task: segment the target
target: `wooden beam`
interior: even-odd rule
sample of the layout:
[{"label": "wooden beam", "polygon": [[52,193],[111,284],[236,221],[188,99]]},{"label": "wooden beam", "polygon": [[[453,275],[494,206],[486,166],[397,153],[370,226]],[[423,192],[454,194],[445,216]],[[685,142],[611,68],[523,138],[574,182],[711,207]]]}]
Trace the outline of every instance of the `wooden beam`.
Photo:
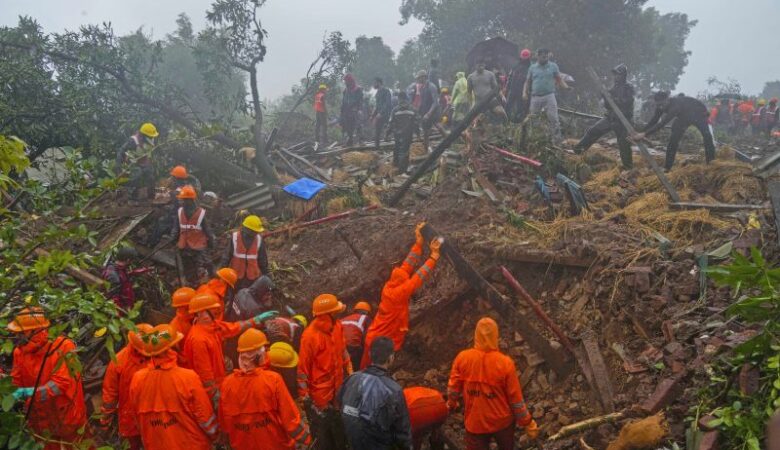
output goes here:
[{"label": "wooden beam", "polygon": [[[513,303],[508,301],[483,277],[477,272],[458,250],[454,243],[445,238],[444,242],[441,247],[441,254],[448,259],[459,276],[475,290],[478,296],[486,299],[497,312],[514,323],[516,331],[522,335],[533,351],[543,358],[562,380],[571,372],[571,365],[563,352],[559,349],[554,349],[549,342],[524,315],[520,313]],[[427,242],[442,235],[427,224],[421,231]]]},{"label": "wooden beam", "polygon": [[607,413],[614,412],[614,393],[609,373],[605,364],[595,336],[592,332],[587,332],[582,339],[583,346],[592,370],[595,383],[598,389],[599,396],[602,405]]},{"label": "wooden beam", "polygon": [[324,170],[318,167],[303,157],[285,149],[280,149],[281,152],[288,156],[301,162],[308,167],[315,171],[318,175],[324,179],[329,182],[332,181],[331,176]]},{"label": "wooden beam", "polygon": [[[651,156],[644,142],[635,142],[638,146],[641,154],[650,166],[669,195],[673,202],[680,202],[680,197],[676,190],[666,177],[652,156]],[[592,67],[588,67],[588,72],[606,100],[610,108],[623,125],[631,137],[635,132],[634,128],[624,115],[612,98],[610,94],[601,82],[600,78]]]},{"label": "wooden beam", "polygon": [[735,212],[743,210],[759,210],[768,209],[768,206],[764,205],[736,204],[729,204],[719,203],[713,204],[689,202],[676,202],[670,204],[671,209],[680,210],[703,209],[707,209],[714,212]]},{"label": "wooden beam", "polygon": [[120,241],[128,234],[150,214],[151,210],[141,214],[130,220],[113,228],[109,234],[101,241],[98,247],[101,251],[104,251],[110,247],[117,244]]}]

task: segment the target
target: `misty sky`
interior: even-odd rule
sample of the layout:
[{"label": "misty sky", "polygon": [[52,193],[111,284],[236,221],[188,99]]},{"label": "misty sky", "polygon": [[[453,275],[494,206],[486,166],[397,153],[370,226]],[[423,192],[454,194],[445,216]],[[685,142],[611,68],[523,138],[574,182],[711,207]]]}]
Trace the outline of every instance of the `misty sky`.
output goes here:
[{"label": "misty sky", "polygon": [[[693,53],[678,90],[692,95],[706,88],[706,79],[713,74],[725,80],[730,77],[737,79],[747,93],[758,93],[765,81],[780,79],[780,41],[776,22],[780,17],[780,0],[650,0],[649,4],[663,12],[682,11],[699,21],[688,41],[688,47]],[[362,34],[382,36],[386,43],[397,51],[405,41],[419,33],[422,24],[415,22],[402,26],[398,24],[400,0],[269,0],[263,8],[263,22],[269,33],[267,57],[261,68],[261,93],[264,98],[274,98],[285,93],[303,74],[319,48],[321,40],[326,31],[340,30],[351,40]],[[184,11],[190,16],[197,30],[203,27],[210,0],[0,0],[0,25],[14,25],[19,14],[34,16],[47,32],[78,28],[79,24],[111,21],[118,33],[127,33],[141,26],[158,38],[173,30],[177,14]]]}]

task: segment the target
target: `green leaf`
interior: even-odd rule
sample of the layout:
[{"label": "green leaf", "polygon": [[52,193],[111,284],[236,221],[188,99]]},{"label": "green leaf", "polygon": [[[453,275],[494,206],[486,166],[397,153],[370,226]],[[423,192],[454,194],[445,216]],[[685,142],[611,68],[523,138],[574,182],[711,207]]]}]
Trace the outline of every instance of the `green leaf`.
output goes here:
[{"label": "green leaf", "polygon": [[749,450],[761,450],[760,446],[759,441],[756,437],[751,437],[747,439],[747,445]]},{"label": "green leaf", "polygon": [[717,418],[708,422],[707,425],[710,428],[715,428],[719,426],[723,423],[723,419],[721,418]]},{"label": "green leaf", "polygon": [[2,410],[5,412],[9,412],[13,407],[15,403],[15,399],[14,399],[13,395],[9,394],[3,397],[2,402]]},{"label": "green leaf", "polygon": [[8,444],[8,448],[11,450],[18,448],[21,442],[22,436],[21,432],[18,433],[13,435],[10,439]]}]

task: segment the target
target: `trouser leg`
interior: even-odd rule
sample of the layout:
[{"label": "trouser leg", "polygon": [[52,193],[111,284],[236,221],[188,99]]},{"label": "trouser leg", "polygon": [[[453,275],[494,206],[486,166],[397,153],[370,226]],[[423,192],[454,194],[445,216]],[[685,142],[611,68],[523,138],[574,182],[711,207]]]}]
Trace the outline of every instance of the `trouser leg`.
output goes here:
[{"label": "trouser leg", "polygon": [[352,364],[353,370],[355,371],[359,370],[360,363],[362,359],[363,347],[359,346],[347,346],[347,350]]},{"label": "trouser leg", "polygon": [[582,153],[589,149],[595,142],[610,131],[612,130],[612,122],[606,118],[602,118],[591,127],[587,129],[586,133],[574,148],[575,153]]},{"label": "trouser leg", "polygon": [[398,136],[397,134],[396,139],[397,163],[397,167],[400,173],[404,173],[407,171],[409,163],[409,150],[411,145],[412,137],[410,136]]},{"label": "trouser leg", "polygon": [[318,441],[317,448],[320,450],[342,450],[346,449],[346,436],[340,413],[334,408],[328,408],[322,417],[318,419],[319,424],[318,429],[318,433],[315,435]]},{"label": "trouser leg", "polygon": [[548,94],[546,102],[546,112],[548,120],[550,123],[553,141],[557,143],[561,141],[562,137],[560,128],[560,124],[558,112],[557,100],[555,94]]},{"label": "trouser leg", "polygon": [[492,434],[473,434],[466,431],[464,439],[465,443],[465,450],[489,450]]},{"label": "trouser leg", "polygon": [[671,170],[674,163],[679,144],[689,124],[676,119],[672,125],[671,137],[667,147],[665,167],[666,171]]},{"label": "trouser leg", "polygon": [[621,123],[613,122],[612,127],[616,134],[619,148],[622,165],[625,169],[629,169],[633,168],[633,155],[631,143],[628,139],[628,133],[624,126]]},{"label": "trouser leg", "polygon": [[695,125],[697,129],[698,129],[702,136],[705,149],[705,161],[708,163],[714,160],[716,151],[713,137],[709,127],[706,121],[703,120],[696,124]]}]

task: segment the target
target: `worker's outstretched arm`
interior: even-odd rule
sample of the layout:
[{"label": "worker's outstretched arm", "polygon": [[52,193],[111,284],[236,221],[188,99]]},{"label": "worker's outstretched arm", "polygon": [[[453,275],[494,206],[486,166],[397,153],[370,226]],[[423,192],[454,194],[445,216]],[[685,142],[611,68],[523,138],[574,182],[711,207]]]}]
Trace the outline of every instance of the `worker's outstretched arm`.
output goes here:
[{"label": "worker's outstretched arm", "polygon": [[429,279],[435,268],[440,255],[440,247],[443,240],[442,238],[437,238],[430,243],[431,252],[430,256],[423,265],[421,265],[407,281],[398,288],[401,292],[398,293],[399,296],[404,298],[409,297]]},{"label": "worker's outstretched arm", "polygon": [[421,260],[423,252],[422,247],[424,243],[424,238],[422,234],[422,229],[425,225],[425,222],[419,222],[415,229],[415,242],[411,248],[407,256],[401,265],[401,269],[411,276],[413,272]]},{"label": "worker's outstretched arm", "polygon": [[648,122],[644,128],[644,133],[647,134],[650,132],[656,131],[654,129],[661,119],[664,114],[663,110],[656,108],[653,116],[649,122]]},{"label": "worker's outstretched arm", "polygon": [[101,410],[103,416],[101,419],[101,424],[106,425],[112,420],[112,416],[117,413],[119,396],[119,371],[116,362],[110,361],[106,369],[102,386],[102,400],[103,404]]}]

